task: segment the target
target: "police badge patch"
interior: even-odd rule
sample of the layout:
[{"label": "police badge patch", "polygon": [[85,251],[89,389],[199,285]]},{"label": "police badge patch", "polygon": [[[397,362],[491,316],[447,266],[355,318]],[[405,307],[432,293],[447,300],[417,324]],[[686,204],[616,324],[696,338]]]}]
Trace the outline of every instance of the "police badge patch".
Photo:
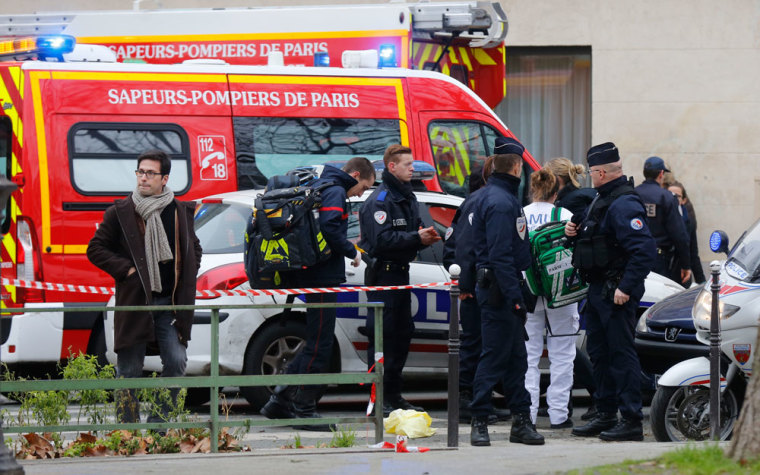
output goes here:
[{"label": "police badge patch", "polygon": [[381,225],[384,224],[387,218],[387,213],[384,211],[376,211],[374,214],[374,218],[377,223]]},{"label": "police badge patch", "polygon": [[527,224],[527,222],[525,216],[521,216],[516,219],[516,229],[519,236],[521,240],[524,240],[526,236]]},{"label": "police badge patch", "polygon": [[643,227],[643,222],[640,218],[635,218],[630,221],[630,227],[635,230],[641,230]]},{"label": "police badge patch", "polygon": [[453,233],[453,229],[451,226],[446,229],[444,240],[446,241],[450,238]]},{"label": "police badge patch", "polygon": [[733,344],[733,353],[738,363],[742,365],[746,364],[749,361],[751,353],[751,344]]}]

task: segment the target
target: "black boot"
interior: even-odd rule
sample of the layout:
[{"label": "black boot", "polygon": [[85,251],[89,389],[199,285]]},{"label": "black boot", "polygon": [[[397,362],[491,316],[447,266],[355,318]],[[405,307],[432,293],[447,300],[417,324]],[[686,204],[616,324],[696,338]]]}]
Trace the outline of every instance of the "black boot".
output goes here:
[{"label": "black boot", "polygon": [[481,418],[473,417],[471,424],[471,446],[490,446],[490,440],[488,432],[488,425],[487,418]]},{"label": "black boot", "polygon": [[470,390],[464,389],[460,389],[459,400],[459,418],[460,422],[465,423],[471,423],[472,416],[471,412],[470,405],[472,401],[472,394]]},{"label": "black boot", "polygon": [[532,424],[529,413],[515,413],[513,416],[513,421],[510,433],[510,442],[517,443],[521,443],[529,445],[543,445],[545,442],[544,437],[537,432],[535,426]]},{"label": "black boot", "polygon": [[292,401],[295,396],[297,390],[297,386],[286,386],[280,385],[275,388],[273,393],[268,402],[261,408],[260,413],[270,419],[291,419],[295,417],[292,406]]},{"label": "black boot", "polygon": [[420,412],[425,412],[425,409],[419,406],[415,406],[401,396],[397,396],[395,397],[391,397],[387,400],[387,404],[389,405],[394,409],[412,410]]},{"label": "black boot", "polygon": [[641,420],[635,420],[622,418],[612,429],[602,431],[599,435],[599,439],[607,441],[643,441],[643,428]]},{"label": "black boot", "polygon": [[573,435],[584,437],[593,437],[597,436],[602,432],[611,429],[616,425],[618,421],[616,413],[612,413],[598,412],[596,417],[586,424],[582,426],[577,427],[572,430]]},{"label": "black boot", "polygon": [[598,413],[595,405],[593,401],[592,401],[591,405],[587,411],[581,416],[581,420],[585,421],[593,419],[597,414]]},{"label": "black boot", "polygon": [[491,413],[488,418],[489,424],[494,424],[498,422],[502,422],[511,420],[512,416],[511,415],[511,411],[507,409],[503,409],[494,407]]},{"label": "black boot", "polygon": [[[293,410],[295,418],[319,418],[323,417],[317,411],[317,403],[324,391],[324,386],[300,386],[293,401]],[[292,425],[296,429],[310,431],[330,432],[336,430],[335,424],[310,424],[308,425]]]}]

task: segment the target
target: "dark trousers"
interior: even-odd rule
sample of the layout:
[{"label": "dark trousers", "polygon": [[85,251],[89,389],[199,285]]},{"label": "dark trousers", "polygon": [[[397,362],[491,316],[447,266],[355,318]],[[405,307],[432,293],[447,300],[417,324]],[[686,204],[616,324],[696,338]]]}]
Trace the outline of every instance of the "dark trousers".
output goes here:
[{"label": "dark trousers", "polygon": [[[308,308],[306,312],[306,341],[304,347],[287,367],[287,374],[325,373],[329,367],[333,345],[337,309],[333,308]],[[325,293],[323,294],[305,294],[306,303],[337,303],[337,293]],[[320,283],[318,287],[333,287],[339,285],[334,283]]]},{"label": "dark trousers", "polygon": [[674,271],[673,267],[675,262],[674,253],[668,252],[663,253],[658,251],[654,266],[652,271],[680,283],[680,268],[678,271],[678,277],[674,279]]},{"label": "dark trousers", "polygon": [[508,399],[509,407],[513,414],[529,414],[531,402],[529,393],[525,388],[525,376],[527,369],[527,354],[525,346],[525,332],[523,320],[510,309],[506,302],[496,305],[487,304],[489,290],[478,287],[477,298],[481,311],[481,328],[482,350],[473,382],[473,398],[471,406],[473,417],[483,418],[488,416],[492,411],[491,397],[493,388],[498,382],[503,381],[504,392]]},{"label": "dark trousers", "polygon": [[[401,398],[402,388],[402,371],[406,363],[413,332],[415,328],[411,312],[411,290],[396,290],[380,292],[368,292],[369,301],[373,302],[382,301],[385,305],[382,312],[383,324],[384,386],[384,401],[391,401]],[[376,277],[375,285],[381,286],[388,285],[409,285],[409,271],[392,271],[378,270]],[[369,341],[368,350],[368,367],[373,366],[375,359],[374,336],[374,327],[375,309],[369,309],[366,323]]]},{"label": "dark trousers", "polygon": [[[178,332],[172,323],[175,315],[170,311],[157,311],[153,313],[155,338],[158,345],[162,364],[161,377],[179,377],[184,376],[187,362],[186,347],[179,341]],[[117,351],[117,377],[136,378],[143,376],[143,368],[147,345],[143,342]],[[139,403],[135,394],[135,390],[129,389],[115,391],[117,421],[126,423],[140,422]],[[158,422],[167,421],[170,413],[175,405],[179,389],[174,388],[169,390],[171,402],[166,400],[159,396],[159,403],[158,408],[151,408],[152,412],[148,415],[147,422]],[[171,297],[154,298],[153,305],[171,305]]]},{"label": "dark trousers", "polygon": [[460,390],[472,391],[472,388],[479,357],[482,349],[481,330],[481,321],[480,308],[475,297],[471,297],[460,301],[459,313],[462,330],[460,337],[459,386]]},{"label": "dark trousers", "polygon": [[640,363],[634,345],[634,331],[636,323],[636,311],[639,301],[632,297],[623,305],[616,305],[608,298],[602,298],[602,284],[590,284],[586,309],[587,348],[592,362],[596,387],[594,397],[599,411],[616,413],[618,409],[624,418],[634,420],[642,420],[641,401]]}]

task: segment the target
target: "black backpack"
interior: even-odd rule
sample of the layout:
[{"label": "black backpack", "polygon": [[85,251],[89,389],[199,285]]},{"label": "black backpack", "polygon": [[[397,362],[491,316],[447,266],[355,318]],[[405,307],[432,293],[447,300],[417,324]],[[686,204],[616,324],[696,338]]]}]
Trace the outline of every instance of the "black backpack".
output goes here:
[{"label": "black backpack", "polygon": [[318,210],[321,205],[320,191],[334,183],[328,182],[317,187],[301,186],[297,176],[277,176],[270,179],[267,191],[257,196],[254,208],[246,230],[245,239],[244,264],[251,288],[275,288],[288,286],[288,272],[301,270],[327,260],[331,256],[331,251],[319,228]]}]

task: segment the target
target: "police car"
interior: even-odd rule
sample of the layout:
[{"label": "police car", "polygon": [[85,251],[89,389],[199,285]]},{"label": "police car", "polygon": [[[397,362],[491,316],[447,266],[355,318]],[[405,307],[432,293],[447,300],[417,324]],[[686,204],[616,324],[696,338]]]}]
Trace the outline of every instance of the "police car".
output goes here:
[{"label": "police car", "polygon": [[[306,332],[304,312],[295,311],[287,313],[280,309],[231,309],[220,311],[219,342],[220,374],[268,375],[281,373],[303,345]],[[203,257],[197,283],[198,290],[250,289],[243,265],[244,232],[256,196],[263,190],[246,190],[215,195],[199,200],[195,220],[196,232],[203,248]],[[447,374],[448,322],[450,299],[447,288],[412,289],[412,312],[416,326],[405,371],[409,375]],[[367,370],[366,308],[338,308],[331,372],[362,372]],[[440,235],[444,235],[463,199],[453,195],[418,190],[416,194],[421,218],[427,224],[432,224]],[[187,375],[203,375],[209,372],[210,348],[210,311],[197,311],[188,350]],[[442,241],[420,251],[410,267],[410,284],[445,282],[450,278],[442,264]],[[650,275],[642,305],[648,306],[679,288],[676,283]],[[256,303],[286,303],[283,297],[224,296],[210,299],[197,299],[196,304],[233,305]],[[358,215],[361,204],[371,195],[371,190],[358,198],[351,198],[348,232],[349,239],[358,243],[360,233]],[[241,388],[241,392],[256,410],[268,401],[271,389],[266,387]],[[354,269],[346,260],[346,286],[363,285],[365,263]],[[105,321],[107,357],[114,364],[117,358],[113,350],[113,314],[109,313]],[[338,302],[367,302],[365,292],[339,294]],[[161,364],[159,356],[148,356],[145,360],[144,370],[160,372]],[[208,390],[191,391],[196,402],[208,399]],[[584,342],[581,334],[578,345]]]}]

